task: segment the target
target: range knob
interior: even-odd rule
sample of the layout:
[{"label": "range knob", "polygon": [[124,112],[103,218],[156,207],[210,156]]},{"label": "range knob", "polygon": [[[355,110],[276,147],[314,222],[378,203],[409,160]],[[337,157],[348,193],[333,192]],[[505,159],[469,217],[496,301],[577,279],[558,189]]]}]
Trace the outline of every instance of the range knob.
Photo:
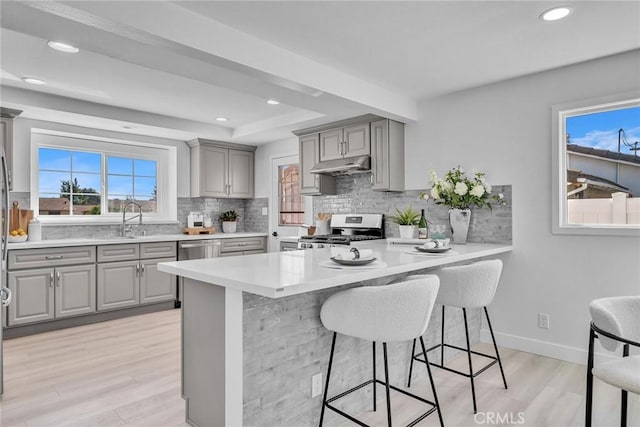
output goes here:
[{"label": "range knob", "polygon": [[315,245],[317,246],[315,247],[320,248],[324,248],[324,244],[320,243],[319,243]]}]

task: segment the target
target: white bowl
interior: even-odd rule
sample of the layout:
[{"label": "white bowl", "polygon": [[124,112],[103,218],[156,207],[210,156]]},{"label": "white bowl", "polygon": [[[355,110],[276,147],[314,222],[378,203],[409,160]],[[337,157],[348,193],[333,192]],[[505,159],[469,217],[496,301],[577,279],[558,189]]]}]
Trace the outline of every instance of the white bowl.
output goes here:
[{"label": "white bowl", "polygon": [[9,237],[8,241],[11,243],[23,242],[27,241],[28,237],[28,235],[23,235],[25,236],[9,236]]}]

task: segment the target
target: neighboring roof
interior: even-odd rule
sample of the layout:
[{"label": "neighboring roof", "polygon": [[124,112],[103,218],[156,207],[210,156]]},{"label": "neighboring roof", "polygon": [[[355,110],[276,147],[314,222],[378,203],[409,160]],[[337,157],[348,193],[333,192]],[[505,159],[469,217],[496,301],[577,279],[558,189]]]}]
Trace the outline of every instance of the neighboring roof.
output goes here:
[{"label": "neighboring roof", "polygon": [[622,161],[639,164],[640,166],[640,157],[634,155],[616,152],[600,149],[572,144],[567,144],[566,149],[568,151],[614,160]]},{"label": "neighboring roof", "polygon": [[608,191],[619,191],[627,193],[632,195],[631,190],[619,184],[601,177],[579,171],[573,170],[567,170],[567,179],[568,183],[576,186],[579,185],[576,178],[585,178],[589,186],[597,188]]}]

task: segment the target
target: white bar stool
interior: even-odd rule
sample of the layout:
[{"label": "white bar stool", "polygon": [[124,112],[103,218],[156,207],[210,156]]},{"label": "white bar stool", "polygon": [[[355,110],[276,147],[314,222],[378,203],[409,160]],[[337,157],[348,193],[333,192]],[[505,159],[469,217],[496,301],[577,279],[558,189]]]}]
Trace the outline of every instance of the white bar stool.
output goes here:
[{"label": "white bar stool", "polygon": [[[441,285],[435,302],[442,305],[441,343],[429,348],[427,352],[440,348],[441,352],[440,364],[429,362],[433,366],[470,378],[474,413],[477,412],[476,396],[474,378],[498,362],[505,389],[508,388],[502,364],[489,317],[487,307],[493,300],[502,270],[502,260],[486,260],[467,265],[442,268],[435,273],[439,276]],[[466,308],[483,308],[487,321],[495,350],[496,356],[489,355],[471,350]],[[462,308],[463,313],[466,342],[466,348],[444,343],[445,319],[445,306]],[[452,348],[466,352],[469,366],[469,373],[463,372],[444,366],[444,347]],[[474,373],[471,354],[477,355],[493,360],[488,364]],[[414,339],[408,382],[408,388],[411,384],[411,377],[414,360],[425,363],[426,359],[422,359],[415,352],[416,341]],[[418,276],[409,276],[409,278]]]},{"label": "white bar stool", "polygon": [[[587,370],[585,427],[591,427],[592,423],[593,378],[594,376],[607,383],[621,389],[621,426],[625,427],[627,423],[627,405],[628,391],[640,395],[640,356],[629,356],[629,345],[640,348],[640,296],[630,296],[626,297],[615,297],[596,299],[591,302],[589,308],[592,318],[589,344]],[[600,340],[602,347],[609,351],[616,351],[622,342],[623,345],[622,358],[599,364],[600,365],[594,368],[594,342],[596,337]]]},{"label": "white bar stool", "polygon": [[[319,425],[322,427],[325,408],[332,410],[361,426],[367,425],[343,411],[333,406],[332,402],[373,383],[373,410],[376,411],[376,384],[384,384],[386,391],[387,414],[388,426],[392,425],[390,397],[390,388],[432,406],[431,408],[408,425],[413,426],[434,412],[438,412],[440,425],[444,427],[435,387],[428,363],[427,370],[434,398],[433,402],[405,391],[389,384],[389,377],[387,353],[387,343],[420,339],[423,357],[427,360],[427,354],[422,336],[427,328],[438,290],[439,278],[432,275],[385,286],[368,286],[351,289],[334,294],[323,304],[320,315],[323,325],[333,333],[331,348]],[[366,340],[373,342],[373,379],[327,399],[337,333]],[[382,342],[384,359],[385,381],[378,380],[376,376],[376,342]]]}]

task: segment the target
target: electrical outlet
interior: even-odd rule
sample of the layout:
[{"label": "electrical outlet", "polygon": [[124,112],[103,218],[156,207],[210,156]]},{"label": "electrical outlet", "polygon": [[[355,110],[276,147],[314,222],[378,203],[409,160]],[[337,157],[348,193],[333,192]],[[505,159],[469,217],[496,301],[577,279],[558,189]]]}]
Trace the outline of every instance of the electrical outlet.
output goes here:
[{"label": "electrical outlet", "polygon": [[312,398],[318,396],[322,393],[322,375],[323,374],[319,373],[313,376],[312,375],[312,379],[311,396]]},{"label": "electrical outlet", "polygon": [[549,314],[542,313],[538,313],[538,327],[544,329],[549,329],[550,325],[550,319]]},{"label": "electrical outlet", "polygon": [[261,212],[263,216],[267,216],[268,214],[268,208],[266,207],[262,207],[262,211]]}]

